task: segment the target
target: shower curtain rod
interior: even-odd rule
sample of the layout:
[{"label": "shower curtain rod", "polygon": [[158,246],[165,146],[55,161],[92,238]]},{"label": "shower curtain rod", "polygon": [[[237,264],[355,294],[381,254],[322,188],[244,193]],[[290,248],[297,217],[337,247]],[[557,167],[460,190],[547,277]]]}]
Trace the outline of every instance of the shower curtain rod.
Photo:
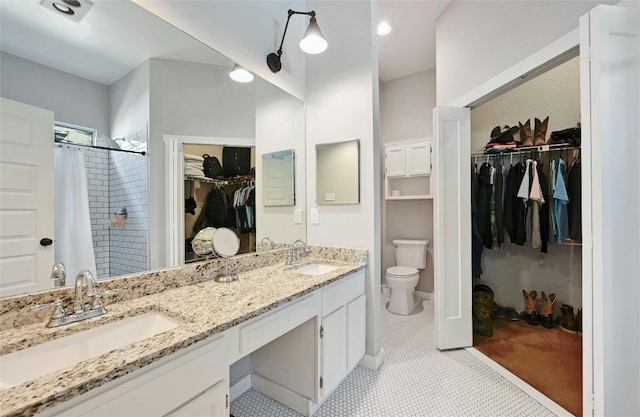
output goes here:
[{"label": "shower curtain rod", "polygon": [[139,154],[144,156],[147,153],[144,151],[136,151],[128,150],[113,148],[106,147],[95,145],[84,145],[75,143],[65,142],[55,142],[56,145],[61,146],[65,145],[70,146],[84,147],[88,148],[108,150],[113,151],[130,153]]}]

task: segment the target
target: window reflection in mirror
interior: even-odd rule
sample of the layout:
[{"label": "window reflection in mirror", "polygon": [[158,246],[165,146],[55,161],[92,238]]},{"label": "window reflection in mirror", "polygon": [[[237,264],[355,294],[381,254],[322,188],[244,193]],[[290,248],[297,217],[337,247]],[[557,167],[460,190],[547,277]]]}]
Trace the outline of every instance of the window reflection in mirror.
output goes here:
[{"label": "window reflection in mirror", "polygon": [[318,205],[343,204],[359,204],[359,174],[360,170],[359,155],[359,139],[342,142],[321,144],[316,145],[317,168],[316,201]]},{"label": "window reflection in mirror", "polygon": [[264,206],[290,206],[295,205],[295,189],[294,166],[294,149],[289,149],[281,151],[264,154],[262,156],[262,170],[263,200]]}]

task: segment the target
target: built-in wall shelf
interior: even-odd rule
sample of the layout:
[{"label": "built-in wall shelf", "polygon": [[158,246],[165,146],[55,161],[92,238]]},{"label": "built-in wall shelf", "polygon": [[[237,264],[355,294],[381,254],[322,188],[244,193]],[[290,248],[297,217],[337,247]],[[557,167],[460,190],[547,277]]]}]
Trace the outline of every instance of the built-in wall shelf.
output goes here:
[{"label": "built-in wall shelf", "polygon": [[395,142],[385,144],[385,200],[421,200],[432,199],[432,192],[434,188],[432,184],[433,178],[431,174],[432,166],[431,156],[432,152],[432,142],[428,137]]}]

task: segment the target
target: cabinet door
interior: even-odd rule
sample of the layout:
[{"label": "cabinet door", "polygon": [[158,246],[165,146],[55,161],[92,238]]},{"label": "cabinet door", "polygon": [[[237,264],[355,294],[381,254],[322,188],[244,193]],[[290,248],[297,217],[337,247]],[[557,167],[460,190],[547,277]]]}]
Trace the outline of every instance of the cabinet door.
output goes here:
[{"label": "cabinet door", "polygon": [[366,297],[364,294],[347,304],[347,369],[349,370],[356,366],[365,353],[366,323]]},{"label": "cabinet door", "polygon": [[210,388],[189,402],[173,412],[169,413],[168,416],[173,417],[218,417],[227,415],[227,398],[225,386],[226,381],[221,381]]},{"label": "cabinet door", "polygon": [[405,168],[406,161],[405,150],[405,145],[398,145],[396,146],[387,146],[385,149],[385,175],[388,177],[400,177],[405,176],[406,171]]},{"label": "cabinet door", "polygon": [[323,397],[330,392],[341,382],[347,371],[347,367],[346,362],[347,358],[346,349],[347,344],[346,337],[346,307],[343,306],[323,318],[322,323],[323,332],[322,339],[322,359]]},{"label": "cabinet door", "polygon": [[422,143],[409,144],[406,148],[406,175],[410,176],[429,175],[431,171],[431,146],[429,142],[420,142]]}]

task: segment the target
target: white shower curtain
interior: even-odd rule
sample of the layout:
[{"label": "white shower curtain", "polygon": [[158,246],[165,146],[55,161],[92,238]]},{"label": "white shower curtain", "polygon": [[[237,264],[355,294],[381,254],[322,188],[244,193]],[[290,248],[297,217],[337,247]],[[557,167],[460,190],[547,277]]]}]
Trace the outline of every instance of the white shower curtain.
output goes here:
[{"label": "white shower curtain", "polygon": [[67,275],[67,285],[73,285],[77,274],[82,270],[88,270],[97,278],[95,257],[93,247],[87,183],[87,175],[85,167],[84,152],[76,147],[65,146],[54,150],[55,160],[55,259],[65,265]]}]

